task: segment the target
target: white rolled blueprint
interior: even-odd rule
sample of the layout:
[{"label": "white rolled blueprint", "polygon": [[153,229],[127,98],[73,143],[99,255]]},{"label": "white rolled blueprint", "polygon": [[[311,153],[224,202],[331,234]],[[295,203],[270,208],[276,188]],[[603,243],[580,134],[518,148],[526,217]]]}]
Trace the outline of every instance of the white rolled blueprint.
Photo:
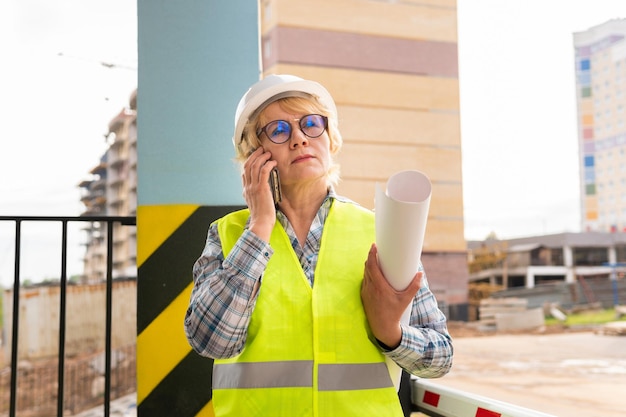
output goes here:
[{"label": "white rolled blueprint", "polygon": [[432,186],[428,177],[420,171],[402,171],[390,177],[385,191],[377,184],[375,203],[376,239],[379,261],[384,274],[391,285],[397,290],[402,290],[407,287],[418,270],[423,244],[430,202]]},{"label": "white rolled blueprint", "polygon": [[[376,184],[375,205],[375,215],[376,243],[378,251],[378,259],[382,270],[389,283],[397,290],[403,290],[408,286],[418,271],[423,245],[432,189],[431,183],[428,177],[420,171],[410,170],[399,172],[390,177],[384,191],[380,184]],[[391,359],[387,358],[387,365],[396,389],[399,389],[401,370]],[[402,317],[402,323],[408,324],[410,316],[410,304]]]}]

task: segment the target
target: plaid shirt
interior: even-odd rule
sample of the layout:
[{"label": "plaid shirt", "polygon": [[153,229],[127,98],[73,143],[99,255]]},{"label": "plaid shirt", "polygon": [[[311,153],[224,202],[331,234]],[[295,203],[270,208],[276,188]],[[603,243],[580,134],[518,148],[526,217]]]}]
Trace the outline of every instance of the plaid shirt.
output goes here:
[{"label": "plaid shirt", "polygon": [[[205,248],[193,268],[194,285],[185,319],[185,331],[190,344],[201,355],[214,358],[227,358],[235,356],[241,352],[245,344],[248,326],[256,301],[261,277],[273,252],[271,246],[246,228],[228,256],[224,258],[216,225],[214,223],[209,229]],[[428,287],[427,279],[424,274],[421,287],[413,301],[409,325],[402,325],[402,338],[399,346],[390,351],[381,346],[382,352],[408,372],[421,377],[438,377],[447,373],[452,363],[452,346],[446,323],[446,318],[438,308],[436,299]],[[324,223],[334,199],[347,202],[351,201],[336,195],[331,188],[314,219],[304,245],[300,245],[291,224],[282,212],[277,211],[277,218],[289,237],[293,248],[310,283],[314,285],[314,275]]]}]

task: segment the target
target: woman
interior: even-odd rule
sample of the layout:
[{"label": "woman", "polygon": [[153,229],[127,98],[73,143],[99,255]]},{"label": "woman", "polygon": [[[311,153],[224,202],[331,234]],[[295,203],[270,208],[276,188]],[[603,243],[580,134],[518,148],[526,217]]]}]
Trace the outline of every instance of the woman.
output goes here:
[{"label": "woman", "polygon": [[[194,286],[185,320],[185,331],[190,344],[199,354],[215,359],[213,374],[213,402],[216,416],[352,416],[403,416],[399,400],[385,363],[386,356],[412,374],[424,377],[438,377],[447,373],[452,363],[452,348],[445,319],[428,287],[424,273],[420,270],[405,291],[395,291],[387,282],[377,261],[373,213],[336,194],[333,187],[338,178],[338,168],[333,158],[341,148],[342,140],[337,127],[337,111],[332,97],[320,84],[289,75],[272,75],[253,85],[242,98],[236,112],[234,142],[237,160],[242,163],[243,195],[248,208],[226,216],[210,225],[206,246],[193,268]],[[280,175],[282,199],[275,203],[268,181],[274,168]],[[402,314],[411,304],[412,309],[410,325],[400,325]]]}]

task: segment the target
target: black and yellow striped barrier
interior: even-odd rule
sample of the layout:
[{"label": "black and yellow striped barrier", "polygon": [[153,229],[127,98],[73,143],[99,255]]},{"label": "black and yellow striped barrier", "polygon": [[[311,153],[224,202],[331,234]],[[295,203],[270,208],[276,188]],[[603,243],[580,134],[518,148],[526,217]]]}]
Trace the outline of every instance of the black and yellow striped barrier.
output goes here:
[{"label": "black and yellow striped barrier", "polygon": [[174,409],[177,416],[213,416],[211,401],[211,377],[212,361],[201,357],[192,351],[184,335],[183,320],[192,287],[191,269],[202,250],[210,222],[239,207],[214,207],[185,205],[141,206],[138,212],[138,229],[141,235],[137,252],[139,273],[138,298],[140,305],[137,316],[137,371],[139,379],[137,397],[139,414],[147,416],[171,416]]}]

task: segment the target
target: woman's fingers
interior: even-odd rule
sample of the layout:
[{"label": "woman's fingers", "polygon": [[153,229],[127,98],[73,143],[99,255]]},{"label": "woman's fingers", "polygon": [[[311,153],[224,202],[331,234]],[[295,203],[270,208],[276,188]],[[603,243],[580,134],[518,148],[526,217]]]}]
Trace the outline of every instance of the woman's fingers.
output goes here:
[{"label": "woman's fingers", "polygon": [[257,148],[250,156],[244,164],[244,180],[249,184],[259,184],[267,182],[269,178],[269,171],[277,164],[271,160],[271,153],[263,150],[263,148]]}]

